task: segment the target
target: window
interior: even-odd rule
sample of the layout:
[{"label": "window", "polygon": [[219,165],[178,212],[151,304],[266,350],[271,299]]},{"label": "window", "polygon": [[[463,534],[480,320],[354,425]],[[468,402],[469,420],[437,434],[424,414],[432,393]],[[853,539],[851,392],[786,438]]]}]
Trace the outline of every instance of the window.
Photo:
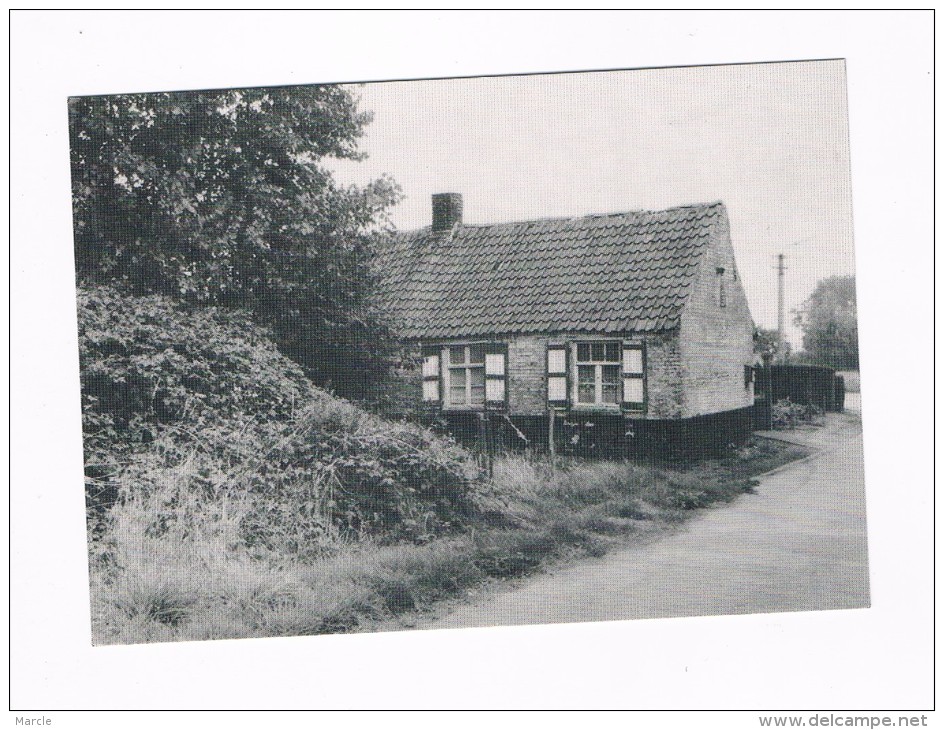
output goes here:
[{"label": "window", "polygon": [[484,406],[486,393],[486,353],[484,344],[451,346],[448,348],[449,406]]},{"label": "window", "polygon": [[619,402],[619,387],[621,363],[620,342],[608,341],[610,342],[582,342],[576,344],[576,404],[581,405],[608,405],[617,406]]},{"label": "window", "polygon": [[503,411],[508,408],[508,344],[499,342],[453,344],[429,344],[422,347],[422,395],[424,406],[428,408],[461,409],[479,410],[484,409]]},{"label": "window", "polygon": [[598,341],[554,342],[548,343],[546,375],[548,407],[553,408],[564,408],[616,410],[620,408],[626,411],[645,413],[648,406],[646,376],[646,355],[644,343],[619,340],[602,340]]}]

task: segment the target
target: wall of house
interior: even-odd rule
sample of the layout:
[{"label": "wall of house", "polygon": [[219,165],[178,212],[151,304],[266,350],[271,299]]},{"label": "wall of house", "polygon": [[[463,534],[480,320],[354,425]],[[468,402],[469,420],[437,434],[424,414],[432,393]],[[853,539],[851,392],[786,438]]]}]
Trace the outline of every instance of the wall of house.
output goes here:
[{"label": "wall of house", "polygon": [[[558,419],[557,438],[559,451],[591,454],[608,453],[613,449],[624,455],[673,454],[691,457],[704,456],[747,437],[753,425],[751,402],[709,413],[692,414],[693,393],[685,391],[686,381],[692,389],[697,387],[699,377],[707,380],[694,394],[710,402],[719,383],[727,388],[728,395],[714,396],[716,403],[736,402],[732,395],[736,386],[743,389],[743,369],[736,384],[733,377],[711,377],[712,367],[696,363],[683,366],[683,350],[691,350],[693,343],[683,347],[677,332],[646,336],[648,412],[645,416],[632,414],[627,421],[621,413],[574,419],[573,412]],[[509,427],[501,438],[511,446],[522,446],[519,435],[523,433],[531,446],[546,443],[547,425],[545,357],[548,343],[573,340],[577,337],[519,336],[500,338],[509,344],[509,413],[515,417],[516,430]],[[420,348],[407,346],[395,370],[394,382],[386,386],[382,399],[378,399],[387,415],[446,423],[452,432],[474,444],[479,434],[474,412],[453,412],[442,422],[440,410],[431,411],[423,407]],[[690,319],[704,323],[715,319],[702,313]],[[719,350],[709,357],[732,359]],[[699,344],[699,351],[708,352],[709,348]]]},{"label": "wall of house", "polygon": [[[512,336],[508,338],[509,382],[509,412],[514,415],[543,415],[547,413],[546,353],[548,344],[592,339],[592,335],[571,334],[567,335]],[[626,336],[627,340],[646,342],[647,366],[648,409],[645,418],[678,418],[682,411],[681,357],[675,332],[634,337]]]},{"label": "wall of house", "polygon": [[511,336],[506,339],[508,343],[508,381],[507,379],[509,413],[515,415],[541,415],[547,413],[545,358],[548,338],[543,336]]},{"label": "wall of house", "polygon": [[[542,416],[547,414],[546,352],[549,343],[569,342],[578,339],[592,339],[587,335],[519,335],[494,338],[508,344],[508,380],[509,414],[524,416]],[[625,339],[646,341],[648,409],[644,419],[677,419],[682,415],[682,361],[677,334],[672,332]],[[422,407],[421,377],[419,347],[406,352],[397,371],[396,385],[392,386],[388,398],[391,405],[389,411],[392,415],[415,412]]]},{"label": "wall of house", "polygon": [[[753,406],[753,385],[744,383],[744,366],[753,364],[753,322],[737,269],[726,215],[714,227],[711,242],[697,274],[692,291],[682,313],[679,345],[682,368],[682,416],[687,418]],[[725,293],[725,306],[720,305],[719,296],[722,279]],[[716,273],[720,266],[725,270],[723,274]]]},{"label": "wall of house", "polygon": [[[592,335],[571,334],[556,336],[520,336],[509,338],[509,413],[524,415],[542,415],[547,413],[546,352],[549,343],[556,343],[592,339]],[[677,336],[674,332],[624,338],[636,342],[642,341],[646,342],[647,386],[648,408],[644,419],[679,418],[682,412],[682,365]]]},{"label": "wall of house", "polygon": [[[697,275],[690,298],[683,311],[680,329],[672,332],[646,335],[640,338],[646,342],[648,410],[643,418],[648,420],[689,418],[753,406],[753,385],[744,386],[744,365],[753,364],[753,323],[739,278],[735,280],[736,267],[725,227],[710,247]],[[543,416],[547,414],[546,350],[549,343],[589,338],[585,335],[520,335],[495,338],[508,344],[508,372],[509,414],[524,416]],[[423,412],[421,362],[418,346],[405,348],[394,378],[376,400],[383,401],[382,410],[392,416],[411,416]],[[717,269],[724,266],[726,307],[718,304],[719,285]]]}]

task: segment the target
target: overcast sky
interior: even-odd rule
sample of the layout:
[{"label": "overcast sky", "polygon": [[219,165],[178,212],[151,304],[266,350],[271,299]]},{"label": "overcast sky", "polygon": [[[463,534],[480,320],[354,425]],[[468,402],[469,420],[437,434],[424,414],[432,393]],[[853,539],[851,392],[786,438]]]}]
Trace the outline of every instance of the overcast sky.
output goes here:
[{"label": "overcast sky", "polygon": [[430,196],[438,191],[463,193],[466,223],[486,223],[651,209],[718,200],[727,204],[736,256],[755,321],[764,327],[776,327],[776,254],[786,253],[787,271],[785,293],[789,337],[797,348],[801,339],[790,314],[825,276],[854,273],[845,76],[843,61],[810,62],[445,80],[371,83],[354,87],[364,109],[375,113],[361,147],[370,156],[364,162],[336,164],[339,180],[360,183],[386,172],[400,184],[406,199],[391,214],[396,227],[407,230],[430,224]]}]

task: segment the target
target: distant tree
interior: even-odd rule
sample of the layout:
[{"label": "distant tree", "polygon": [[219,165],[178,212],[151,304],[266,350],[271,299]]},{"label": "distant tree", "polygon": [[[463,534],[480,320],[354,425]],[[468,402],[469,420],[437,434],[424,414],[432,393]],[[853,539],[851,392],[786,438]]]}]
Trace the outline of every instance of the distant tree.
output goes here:
[{"label": "distant tree", "polygon": [[806,359],[813,363],[840,368],[858,369],[858,352],[855,276],[834,276],[819,282],[811,295],[795,312],[795,322],[803,331],[803,346]]},{"label": "distant tree", "polygon": [[387,222],[386,212],[400,196],[395,184],[385,177],[360,188],[339,186],[323,163],[328,158],[358,159],[357,142],[371,116],[357,110],[357,100],[348,89],[336,85],[72,98],[69,105],[77,276],[80,284],[106,283],[132,294],[164,294],[200,304],[246,306],[275,331],[284,350],[303,364],[317,380],[349,392],[379,363],[389,334],[370,297],[375,278],[371,265],[376,236]]},{"label": "distant tree", "polygon": [[775,360],[784,360],[788,359],[791,353],[791,344],[787,341],[781,341],[777,330],[764,328],[755,326],[754,333],[754,353],[761,355],[768,354]]}]

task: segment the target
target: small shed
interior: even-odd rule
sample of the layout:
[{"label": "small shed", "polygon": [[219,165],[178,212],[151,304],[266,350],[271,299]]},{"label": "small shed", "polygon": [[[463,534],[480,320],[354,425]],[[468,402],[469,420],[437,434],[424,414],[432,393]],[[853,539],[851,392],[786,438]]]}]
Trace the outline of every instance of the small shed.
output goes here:
[{"label": "small shed", "polygon": [[471,414],[496,414],[515,425],[520,435],[541,433],[552,414],[565,424],[586,424],[615,435],[627,445],[702,447],[707,444],[737,441],[750,432],[753,397],[753,323],[734,258],[725,206],[718,202],[667,209],[484,225],[463,224],[461,194],[434,194],[432,224],[420,230],[393,234],[380,260],[384,281],[382,297],[415,361],[417,369],[404,372],[422,406],[458,423]]}]

